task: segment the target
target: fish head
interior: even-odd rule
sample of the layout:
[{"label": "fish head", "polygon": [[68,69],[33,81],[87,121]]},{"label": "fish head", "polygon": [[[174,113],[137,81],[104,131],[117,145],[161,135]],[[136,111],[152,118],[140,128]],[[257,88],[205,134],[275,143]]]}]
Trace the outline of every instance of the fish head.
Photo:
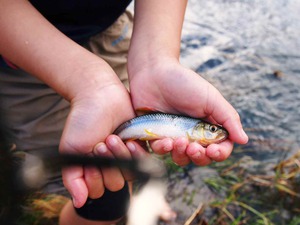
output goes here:
[{"label": "fish head", "polygon": [[192,133],[192,138],[203,146],[207,146],[210,144],[215,143],[219,143],[226,139],[228,136],[228,131],[224,128],[221,126],[204,122],[199,122],[195,127]]}]

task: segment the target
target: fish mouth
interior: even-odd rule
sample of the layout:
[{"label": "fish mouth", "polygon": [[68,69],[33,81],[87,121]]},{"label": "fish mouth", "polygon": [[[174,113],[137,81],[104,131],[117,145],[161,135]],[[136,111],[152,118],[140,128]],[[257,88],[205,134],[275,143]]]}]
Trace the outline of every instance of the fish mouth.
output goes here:
[{"label": "fish mouth", "polygon": [[215,143],[220,143],[221,142],[227,138],[229,134],[228,133],[226,130],[222,130],[222,132],[221,132],[217,135],[216,140],[217,142]]},{"label": "fish mouth", "polygon": [[225,130],[221,130],[215,137],[211,139],[209,138],[202,138],[197,142],[200,144],[204,147],[206,147],[211,144],[217,144],[225,140],[228,136],[228,132]]}]

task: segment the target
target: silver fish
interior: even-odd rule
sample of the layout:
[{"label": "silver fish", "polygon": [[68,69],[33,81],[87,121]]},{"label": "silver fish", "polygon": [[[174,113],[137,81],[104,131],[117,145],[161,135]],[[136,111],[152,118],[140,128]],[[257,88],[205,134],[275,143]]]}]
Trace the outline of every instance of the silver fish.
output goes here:
[{"label": "silver fish", "polygon": [[168,137],[174,139],[180,137],[187,137],[190,142],[197,142],[204,146],[208,146],[209,144],[222,142],[224,140],[228,137],[228,132],[222,127],[218,125],[212,124],[202,120],[185,116],[171,114],[161,113],[155,113],[151,114],[148,114],[136,117],[126,122],[121,125],[115,130],[114,134],[118,135],[123,141],[130,140],[152,140],[164,138]]}]

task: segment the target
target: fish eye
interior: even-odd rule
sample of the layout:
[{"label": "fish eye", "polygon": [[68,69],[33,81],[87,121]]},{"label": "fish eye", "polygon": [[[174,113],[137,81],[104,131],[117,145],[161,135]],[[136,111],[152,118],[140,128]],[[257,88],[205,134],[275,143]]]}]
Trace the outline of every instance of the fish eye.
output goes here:
[{"label": "fish eye", "polygon": [[214,133],[215,132],[218,130],[218,127],[214,125],[211,125],[209,128],[210,131]]}]

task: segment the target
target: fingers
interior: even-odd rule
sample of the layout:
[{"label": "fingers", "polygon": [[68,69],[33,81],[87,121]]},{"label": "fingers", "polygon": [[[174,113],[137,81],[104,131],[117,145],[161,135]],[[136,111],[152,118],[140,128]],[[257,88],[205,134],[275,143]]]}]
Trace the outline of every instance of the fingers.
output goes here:
[{"label": "fingers", "polygon": [[[125,179],[130,180],[134,178],[127,172],[124,172],[117,168],[102,168],[101,171],[96,168],[88,167],[69,167],[63,169],[63,176],[64,184],[72,196],[74,206],[78,208],[84,205],[88,196],[91,198],[100,198],[104,192],[104,187],[112,191],[120,190],[124,185]],[[180,138],[173,140],[167,138],[162,140],[154,141],[151,145],[155,152],[161,154],[171,152],[172,158],[175,163],[181,166],[187,165],[191,160],[195,165],[204,166],[209,164],[213,161],[222,161],[228,158],[232,151],[233,147],[233,143],[230,139],[217,144],[211,144],[206,148],[195,142],[191,143],[190,144],[186,138]],[[106,157],[131,158],[139,158],[148,156],[148,154],[137,142],[131,141],[127,142],[126,145],[115,135],[111,135],[107,138],[106,143],[101,143],[96,146],[94,150],[95,155]]]},{"label": "fingers", "polygon": [[88,189],[86,185],[85,181],[83,177],[84,173],[84,171],[83,167],[77,166],[73,166],[75,167],[69,167],[63,168],[62,173],[63,181],[65,186],[71,195],[72,196],[73,204],[76,208],[79,208],[83,206],[88,196]]},{"label": "fingers", "polygon": [[[118,136],[114,135],[109,135],[106,139],[105,143],[116,159],[117,158],[129,159],[131,158],[131,154],[128,150],[126,146],[123,142]],[[121,169],[123,175],[126,181],[127,180],[132,180],[133,178],[133,176],[125,169]]]},{"label": "fingers", "polygon": [[91,167],[87,166],[88,167],[84,167],[84,176],[87,188],[88,188],[88,196],[93,199],[99,198],[103,195],[104,191],[104,187],[102,174],[100,170],[99,169],[95,167]]},{"label": "fingers", "polygon": [[228,130],[229,134],[229,139],[239,144],[246,144],[248,141],[248,137],[244,130],[243,130],[239,115],[238,115],[236,111],[232,116],[227,119],[223,124],[224,127]]},{"label": "fingers", "polygon": [[126,146],[130,152],[132,157],[132,158],[136,159],[145,158],[143,157],[148,157],[149,155],[149,153],[145,151],[145,150],[141,145],[134,141],[128,141],[126,144]]},{"label": "fingers", "polygon": [[212,121],[215,121],[220,124],[225,128],[226,128],[229,133],[229,139],[239,144],[246,144],[248,141],[248,137],[244,130],[243,130],[239,114],[238,113],[233,107],[216,89],[212,88],[211,89],[208,101],[207,111],[206,113],[208,114]]},{"label": "fingers", "polygon": [[229,140],[227,140],[217,144],[212,144],[207,147],[206,152],[207,157],[211,158],[213,160],[218,162],[223,161],[229,157],[233,149],[233,142]]},{"label": "fingers", "polygon": [[[117,191],[124,187],[125,181],[121,172],[118,167],[113,167],[109,168],[101,168],[101,170],[103,177],[103,183],[105,187],[111,191]],[[101,143],[96,146],[95,147],[94,152],[95,156],[110,157],[114,158],[114,155],[112,154],[104,143]]]},{"label": "fingers", "polygon": [[[182,166],[186,165],[192,161],[196,165],[201,166],[205,166],[209,164],[213,161],[217,161],[218,162],[223,161],[229,157],[232,151],[233,147],[233,142],[230,140],[226,140],[218,144],[212,144],[206,147],[201,146],[199,143],[195,142],[190,143],[186,138],[179,138],[171,141],[173,142],[170,144],[168,139],[164,139],[156,141],[154,141],[151,145],[152,148],[155,147],[154,151],[155,153],[164,154],[170,152],[173,160],[177,165]],[[165,143],[168,145],[167,148],[163,148]],[[169,148],[171,146],[173,147],[170,151]],[[167,149],[167,151],[164,150]]]},{"label": "fingers", "polygon": [[188,164],[192,161],[196,165],[201,166],[205,166],[209,164],[213,161],[222,161],[229,157],[233,147],[232,141],[227,140],[219,144],[210,145],[206,148],[202,146],[196,142],[189,143],[187,138],[181,137],[183,138],[178,138],[174,140],[167,138],[159,140],[154,141],[151,143],[151,147],[156,154],[162,154],[171,153],[172,158],[175,163],[180,166],[184,166]]},{"label": "fingers", "polygon": [[189,145],[187,148],[186,153],[194,164],[201,166],[205,166],[211,163],[212,160],[206,155],[206,149],[202,146],[199,144],[195,142],[194,142],[190,144]]},{"label": "fingers", "polygon": [[188,164],[190,162],[190,158],[189,157],[186,153],[186,150],[189,143],[187,139],[188,138],[179,138],[174,141],[174,148],[172,152],[171,153],[172,158],[175,163],[180,166],[184,166]]},{"label": "fingers", "polygon": [[168,153],[172,151],[174,147],[173,145],[175,141],[170,138],[163,138],[165,139],[156,140],[151,142],[150,145],[151,147],[154,152],[155,153],[160,155]]},{"label": "fingers", "polygon": [[233,142],[229,140],[227,140],[219,144],[212,144],[205,148],[199,144],[195,142],[191,143],[188,147],[186,151],[186,153],[190,158],[194,164],[198,165],[203,166],[210,164],[213,160],[218,162],[226,160],[230,155],[232,151],[233,147]]},{"label": "fingers", "polygon": [[[133,176],[129,174],[126,170],[121,170],[117,167],[103,168],[100,169],[92,167],[86,167],[84,170],[84,176],[88,193],[89,198],[98,198],[102,196],[106,187],[109,191],[117,191],[124,187],[125,180],[132,180]],[[137,143],[132,141],[127,143],[127,147],[116,135],[111,135],[107,138],[106,143],[98,143],[94,148],[93,152],[94,156],[104,157],[121,158],[139,158],[147,156],[147,154],[143,148]]]}]

